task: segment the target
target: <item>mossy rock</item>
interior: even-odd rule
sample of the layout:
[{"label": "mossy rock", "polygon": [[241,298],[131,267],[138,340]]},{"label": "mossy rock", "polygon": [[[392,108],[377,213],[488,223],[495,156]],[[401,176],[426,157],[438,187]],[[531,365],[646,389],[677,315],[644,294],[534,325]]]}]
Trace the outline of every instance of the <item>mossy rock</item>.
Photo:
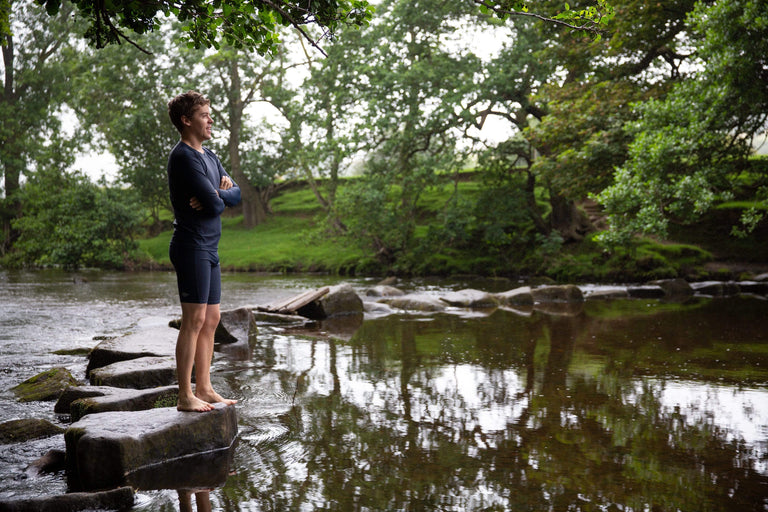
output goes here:
[{"label": "mossy rock", "polygon": [[35,419],[29,418],[7,421],[0,424],[0,444],[16,443],[44,437],[50,437],[64,432],[64,429],[59,427],[44,419]]},{"label": "mossy rock", "polygon": [[80,384],[65,367],[56,367],[41,373],[24,381],[11,389],[17,397],[18,401],[24,402],[37,401],[49,401],[56,400],[65,389],[70,386],[76,386]]}]

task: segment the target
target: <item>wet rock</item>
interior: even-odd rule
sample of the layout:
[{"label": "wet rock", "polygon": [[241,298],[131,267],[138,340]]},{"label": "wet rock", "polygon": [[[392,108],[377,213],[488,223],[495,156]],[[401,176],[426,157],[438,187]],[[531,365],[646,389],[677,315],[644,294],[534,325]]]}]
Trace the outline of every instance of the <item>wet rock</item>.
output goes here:
[{"label": "wet rock", "polygon": [[131,487],[126,486],[120,488],[98,492],[78,492],[52,496],[14,500],[0,501],[0,511],[5,512],[73,512],[89,510],[126,510],[132,508],[134,504],[134,493]]},{"label": "wet rock", "polygon": [[683,279],[679,278],[675,279],[670,279],[654,281],[650,283],[650,284],[659,286],[664,292],[666,298],[672,298],[687,297],[693,295],[693,290],[689,283]]},{"label": "wet rock", "polygon": [[365,293],[367,297],[389,297],[400,296],[405,295],[405,292],[393,286],[383,285],[380,284],[368,289],[367,289]]},{"label": "wet rock", "polygon": [[532,289],[531,293],[535,303],[566,302],[581,302],[585,300],[581,289],[574,285],[556,285],[554,286],[546,286]]},{"label": "wet rock", "polygon": [[35,477],[41,475],[41,474],[52,473],[65,469],[66,461],[66,451],[53,449],[47,452],[41,457],[32,462],[26,469],[25,473],[27,477]]},{"label": "wet rock", "polygon": [[498,300],[491,294],[479,290],[471,289],[466,289],[454,292],[449,292],[439,298],[451,306],[469,308],[494,308],[498,306]]},{"label": "wet rock", "polygon": [[88,414],[116,411],[135,411],[175,406],[178,398],[178,389],[176,385],[143,389],[127,389],[105,386],[84,386],[77,388],[71,388],[65,391],[57,403],[56,412],[63,413],[69,413],[73,422],[78,420]]},{"label": "wet rock", "polygon": [[761,295],[768,295],[768,282],[746,281],[741,281],[737,283],[740,289],[741,293]]},{"label": "wet rock", "polygon": [[56,400],[66,387],[80,384],[65,367],[56,367],[29,378],[20,384],[11,389],[19,401],[23,402],[36,401],[47,401]]},{"label": "wet rock", "polygon": [[740,293],[740,288],[737,283],[733,282],[711,281],[707,281],[703,282],[697,282],[689,283],[694,292],[703,295],[718,297],[736,295]]},{"label": "wet rock", "polygon": [[151,465],[165,463],[188,456],[230,449],[237,435],[237,417],[235,407],[215,403],[215,409],[206,413],[181,412],[172,407],[133,412],[109,412],[88,415],[70,426],[65,433],[67,460],[67,476],[69,488],[81,490],[97,490],[123,485],[129,480],[129,475]]},{"label": "wet rock", "polygon": [[384,298],[380,301],[395,309],[418,312],[437,312],[446,310],[446,305],[440,300],[434,297],[424,294],[410,294],[399,297],[392,297]]},{"label": "wet rock", "polygon": [[91,384],[95,386],[107,386],[124,388],[145,389],[171,385],[176,382],[176,366],[175,357],[142,357],[135,359],[121,361],[93,370],[89,377]]},{"label": "wet rock", "polygon": [[328,293],[323,296],[318,300],[310,303],[296,310],[298,314],[315,320],[321,320],[335,316],[353,314],[363,314],[363,303],[361,299],[349,284],[343,284],[329,287]]},{"label": "wet rock", "polygon": [[364,310],[366,318],[374,318],[386,316],[395,313],[391,306],[382,302],[364,302]]},{"label": "wet rock", "polygon": [[6,421],[0,424],[0,444],[6,444],[22,442],[34,439],[53,436],[63,432],[65,430],[44,419],[25,418]]},{"label": "wet rock", "polygon": [[496,294],[495,297],[501,305],[512,306],[529,306],[534,304],[534,300],[529,286],[524,286]]},{"label": "wet rock", "polygon": [[665,292],[659,285],[642,285],[638,286],[631,286],[626,289],[631,298],[646,299],[659,299],[665,297]]},{"label": "wet rock", "polygon": [[178,331],[166,326],[155,326],[138,330],[129,334],[103,341],[92,350],[89,359],[89,363],[86,370],[86,375],[89,376],[93,370],[118,362],[145,357],[164,357],[175,356],[175,348]]},{"label": "wet rock", "polygon": [[585,300],[603,300],[626,299],[630,297],[628,290],[623,287],[616,287],[612,288],[603,288],[594,290],[585,296]]},{"label": "wet rock", "polygon": [[255,317],[251,309],[247,308],[241,308],[233,310],[222,311],[220,321],[215,332],[214,339],[216,343],[228,344],[237,343],[249,343],[256,336],[258,329]]}]

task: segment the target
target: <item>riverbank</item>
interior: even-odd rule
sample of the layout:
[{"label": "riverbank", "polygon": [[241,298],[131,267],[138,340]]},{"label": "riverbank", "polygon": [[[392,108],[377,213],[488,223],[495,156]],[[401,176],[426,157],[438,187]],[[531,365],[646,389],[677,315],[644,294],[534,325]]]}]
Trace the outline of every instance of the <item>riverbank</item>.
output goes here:
[{"label": "riverbank", "polygon": [[[447,249],[435,254],[414,253],[402,255],[391,264],[384,264],[365,252],[355,240],[331,235],[321,229],[322,212],[310,190],[298,187],[289,190],[272,201],[273,214],[263,223],[252,229],[243,228],[241,216],[223,217],[223,231],[219,249],[223,269],[238,272],[271,272],[288,273],[321,272],[335,275],[400,276],[409,277],[475,275],[483,277],[506,277],[518,282],[547,279],[560,283],[640,283],[658,279],[681,278],[691,281],[714,280],[745,280],[768,271],[768,225],[749,237],[740,239],[730,235],[731,226],[739,219],[733,211],[715,211],[693,226],[676,226],[669,232],[675,242],[643,239],[631,248],[620,247],[608,252],[588,237],[581,242],[554,246],[550,250],[521,255],[480,253]],[[171,270],[168,252],[171,230],[165,230],[156,236],[138,241],[146,258],[136,266],[148,270]]]}]

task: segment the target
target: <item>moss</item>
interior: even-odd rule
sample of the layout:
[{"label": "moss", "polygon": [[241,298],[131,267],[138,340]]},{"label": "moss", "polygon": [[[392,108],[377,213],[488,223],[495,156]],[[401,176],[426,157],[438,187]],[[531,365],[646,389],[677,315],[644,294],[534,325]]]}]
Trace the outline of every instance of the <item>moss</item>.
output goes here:
[{"label": "moss", "polygon": [[65,430],[43,419],[18,419],[5,422],[0,425],[0,444],[4,444],[16,442],[21,442],[44,437],[48,437],[62,433]]},{"label": "moss", "polygon": [[18,400],[23,402],[34,401],[45,401],[56,400],[65,389],[70,386],[76,386],[80,383],[74,378],[66,368],[58,367],[41,373],[25,381],[11,389],[17,397]]}]

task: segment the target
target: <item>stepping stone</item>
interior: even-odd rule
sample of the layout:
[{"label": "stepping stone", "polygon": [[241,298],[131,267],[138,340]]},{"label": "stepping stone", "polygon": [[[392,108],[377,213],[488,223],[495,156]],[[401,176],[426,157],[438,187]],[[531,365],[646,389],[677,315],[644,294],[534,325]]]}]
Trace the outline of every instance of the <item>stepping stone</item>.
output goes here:
[{"label": "stepping stone", "polygon": [[66,430],[65,435],[68,486],[76,490],[100,490],[125,485],[133,474],[152,465],[163,464],[185,457],[230,449],[237,435],[237,416],[235,407],[215,403],[215,410],[203,413],[178,411],[174,408],[163,408],[134,412],[108,412],[88,415],[73,424]]},{"label": "stepping stone", "polygon": [[118,362],[145,357],[175,357],[176,340],[178,336],[178,330],[165,326],[155,326],[138,330],[132,333],[106,340],[98,344],[91,352],[89,356],[89,361],[86,371],[86,376],[90,376],[93,370]]},{"label": "stepping stone", "polygon": [[176,383],[176,364],[175,357],[140,357],[140,358],[121,361],[93,370],[90,374],[89,379],[91,384],[97,386],[108,386],[122,388],[146,389],[170,385]]},{"label": "stepping stone", "polygon": [[71,421],[75,422],[88,414],[115,411],[135,411],[151,409],[158,407],[175,405],[178,395],[178,389],[176,385],[143,389],[128,389],[106,386],[81,386],[68,388],[59,399],[55,407],[54,412],[71,415]]},{"label": "stepping stone", "polygon": [[508,306],[529,306],[534,304],[534,300],[529,286],[522,286],[514,289],[499,293],[495,295],[500,304]]},{"label": "stepping stone", "polygon": [[479,290],[469,289],[459,290],[461,291],[449,292],[439,298],[451,306],[469,308],[494,308],[498,306],[499,302],[493,295]]}]

